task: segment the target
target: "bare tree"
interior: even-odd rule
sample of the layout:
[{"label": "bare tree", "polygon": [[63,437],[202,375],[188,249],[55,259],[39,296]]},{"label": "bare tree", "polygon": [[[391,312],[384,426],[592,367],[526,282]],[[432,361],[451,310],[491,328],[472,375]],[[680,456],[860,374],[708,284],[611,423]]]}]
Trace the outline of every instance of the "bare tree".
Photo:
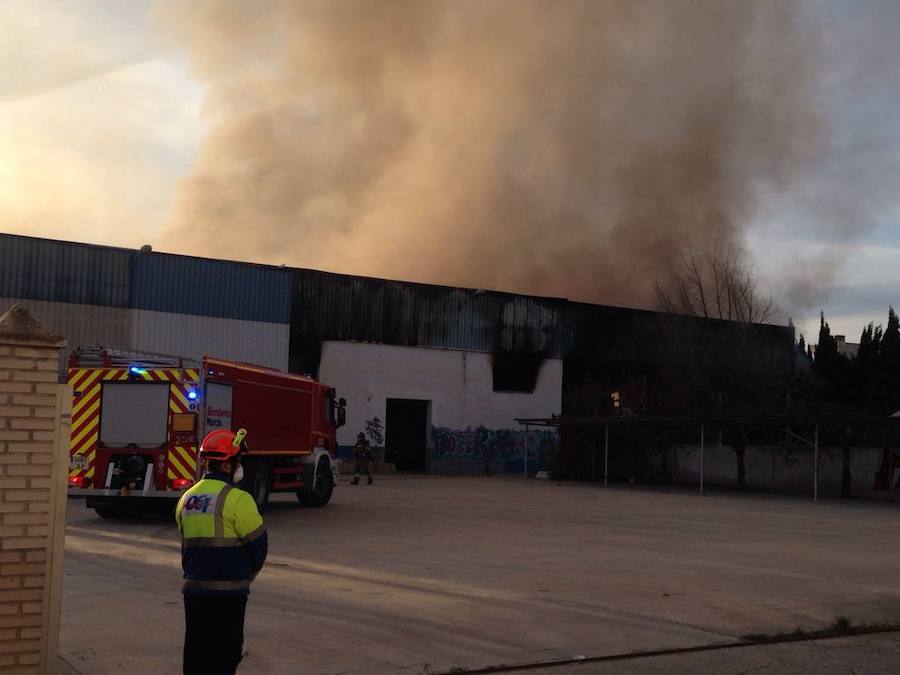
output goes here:
[{"label": "bare tree", "polygon": [[656,298],[661,309],[671,313],[752,323],[762,323],[771,317],[775,308],[772,296],[763,297],[759,295],[751,267],[747,264],[740,250],[733,247],[698,251],[690,244],[679,260],[670,278],[666,281],[657,281],[655,285]]},{"label": "bare tree", "polygon": [[[699,251],[689,244],[666,282],[658,281],[655,286],[658,304],[664,311],[677,314],[733,321],[750,328],[769,319],[775,310],[772,296],[760,297],[752,271],[739,248],[731,247]],[[692,367],[681,373],[681,377],[690,377],[696,403],[721,406],[724,398],[731,399],[732,404],[740,402],[746,394],[739,385],[747,380],[747,372],[735,373],[732,365],[739,360],[765,363],[765,355],[759,352],[760,345],[750,338],[751,331],[729,331],[719,335],[719,340],[693,342],[693,332],[673,328],[670,337],[671,348],[692,359]],[[729,442],[735,454],[738,484],[742,489],[746,487],[745,453],[748,442],[747,431],[743,426],[729,431]]]}]

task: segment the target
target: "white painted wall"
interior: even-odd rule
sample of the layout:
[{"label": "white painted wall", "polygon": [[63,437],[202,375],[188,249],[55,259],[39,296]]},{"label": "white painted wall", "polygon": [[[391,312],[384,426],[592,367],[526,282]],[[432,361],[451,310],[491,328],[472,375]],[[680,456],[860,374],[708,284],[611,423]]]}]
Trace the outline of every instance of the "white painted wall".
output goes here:
[{"label": "white painted wall", "polygon": [[[782,445],[762,446],[749,445],[745,452],[746,483],[752,489],[768,489],[794,491],[802,494],[813,490],[814,460],[812,448],[801,445],[786,447]],[[875,492],[876,477],[882,465],[884,448],[855,447],[850,449],[851,493],[860,495]],[[734,449],[712,442],[704,447],[704,481],[709,485],[737,487],[737,461]],[[841,448],[824,447],[818,452],[819,494],[840,496],[842,487],[843,457]],[[699,445],[677,447],[677,476],[680,483],[699,484]],[[665,451],[666,469],[662,469],[662,454],[652,457],[651,462],[657,469],[657,476],[665,476],[675,466],[676,448]],[[898,480],[895,472],[893,480]]]},{"label": "white painted wall", "polygon": [[353,342],[323,342],[319,375],[322,382],[336,387],[339,396],[348,400],[347,425],[339,430],[338,443],[350,446],[368,419],[378,415],[384,423],[387,398],[405,398],[431,400],[431,426],[460,430],[482,426],[492,429],[518,429],[515,417],[548,417],[561,412],[562,382],[562,360],[549,358],[542,364],[534,393],[502,393],[493,391],[491,358],[489,354],[430,348],[405,347]]}]

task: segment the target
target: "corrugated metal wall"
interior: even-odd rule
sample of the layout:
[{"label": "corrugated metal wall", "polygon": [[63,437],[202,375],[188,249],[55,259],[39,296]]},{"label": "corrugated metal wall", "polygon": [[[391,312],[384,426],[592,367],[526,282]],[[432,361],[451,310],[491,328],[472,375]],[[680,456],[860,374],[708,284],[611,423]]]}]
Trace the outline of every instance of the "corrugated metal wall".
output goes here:
[{"label": "corrugated metal wall", "polygon": [[290,321],[292,282],[292,272],[286,269],[154,253],[138,253],[134,256],[130,306],[135,309],[271,323],[287,325]]},{"label": "corrugated metal wall", "polygon": [[0,238],[0,298],[23,298],[56,302],[117,307],[128,307],[130,290],[130,262],[133,251],[3,234]]},{"label": "corrugated metal wall", "polygon": [[[607,363],[652,365],[668,362],[673,358],[672,343],[682,341],[685,346],[702,353],[705,345],[723,355],[733,351],[733,368],[752,370],[764,367],[767,371],[782,374],[793,373],[794,332],[792,328],[774,325],[752,324],[674,315],[651,311],[577,303],[568,303],[563,317],[559,343],[566,357],[580,359],[597,364]],[[746,349],[749,344],[754,345],[752,350]]]},{"label": "corrugated metal wall", "polygon": [[[696,343],[752,340],[770,366],[785,374],[793,369],[793,334],[789,328],[774,326],[746,326],[684,318],[638,310],[583,304],[554,299],[229,262],[6,235],[0,235],[0,298],[48,302],[34,311],[52,330],[63,333],[73,345],[89,342],[195,356],[200,345],[214,339],[203,334],[212,324],[191,317],[208,317],[235,322],[223,325],[234,334],[221,356],[272,364],[289,362],[292,371],[316,372],[323,340],[351,340],[407,346],[423,346],[493,353],[505,351],[535,353],[557,358],[582,359],[594,364],[639,362],[650,365],[668,357],[659,346],[676,337],[687,336]],[[96,307],[121,308],[121,313],[99,311]],[[284,336],[289,329],[289,347],[283,348]]]},{"label": "corrugated metal wall", "polygon": [[133,262],[131,305],[133,309],[132,346],[136,349],[196,358],[208,355],[250,362],[286,370],[289,364],[289,349],[292,272],[286,269],[155,253],[136,253]]},{"label": "corrugated metal wall", "polygon": [[0,303],[8,308],[17,302],[24,305],[49,329],[66,337],[70,347],[91,344],[199,358],[205,353],[286,369],[288,365],[292,272],[285,269],[62,242],[10,235],[0,235]]},{"label": "corrugated metal wall", "polygon": [[297,270],[295,280],[292,320],[291,352],[295,363],[316,362],[322,340],[351,340],[408,346],[428,346],[491,353],[499,351],[537,352],[553,357],[563,356],[560,334],[566,301],[495,292],[366,278],[307,270]]},{"label": "corrugated metal wall", "polygon": [[678,320],[674,317],[646,311],[569,302],[565,313],[561,338],[564,353],[569,357],[585,358],[598,362],[606,361],[623,363],[636,362],[653,363],[665,358],[665,350],[661,349],[664,341],[663,329],[665,322],[660,319]]},{"label": "corrugated metal wall", "polygon": [[132,310],[131,347],[136,350],[176,355],[195,359],[199,359],[206,355],[258,364],[284,370],[288,369],[290,325],[255,321],[248,321],[143,310]]},{"label": "corrugated metal wall", "polygon": [[733,348],[735,368],[757,369],[758,364],[743,363],[747,352],[739,344],[749,339],[765,368],[783,374],[792,372],[793,334],[789,327],[743,324],[675,316],[650,311],[569,302],[565,300],[357,277],[298,269],[295,279],[291,341],[292,369],[315,373],[323,340],[351,340],[406,346],[423,346],[491,353],[505,352],[536,353],[555,358],[578,359],[597,366],[606,363],[652,365],[672,360],[671,342],[676,339],[689,339],[694,346],[708,342],[721,350],[723,345]]},{"label": "corrugated metal wall", "polygon": [[24,298],[0,298],[0,315],[17,303],[23,306],[52,333],[65,337],[68,347],[61,356],[60,369],[64,372],[69,352],[79,345],[102,344],[113,347],[127,348],[132,345],[131,332],[132,319],[131,311],[126,308],[35,300]]}]

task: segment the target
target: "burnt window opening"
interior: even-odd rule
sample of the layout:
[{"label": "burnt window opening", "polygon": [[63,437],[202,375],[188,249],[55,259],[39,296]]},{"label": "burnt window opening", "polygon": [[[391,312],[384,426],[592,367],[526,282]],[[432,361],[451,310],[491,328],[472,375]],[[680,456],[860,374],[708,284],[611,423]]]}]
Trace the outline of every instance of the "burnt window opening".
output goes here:
[{"label": "burnt window opening", "polygon": [[500,392],[533,393],[535,389],[540,369],[544,359],[543,355],[539,353],[517,352],[502,352],[492,355],[492,366],[493,391]]}]

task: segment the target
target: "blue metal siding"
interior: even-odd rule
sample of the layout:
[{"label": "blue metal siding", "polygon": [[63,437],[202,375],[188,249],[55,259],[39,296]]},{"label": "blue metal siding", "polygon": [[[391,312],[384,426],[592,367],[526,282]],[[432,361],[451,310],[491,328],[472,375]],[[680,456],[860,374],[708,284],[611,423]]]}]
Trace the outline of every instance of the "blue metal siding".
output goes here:
[{"label": "blue metal siding", "polygon": [[0,238],[0,297],[118,307],[127,307],[129,299],[130,261],[133,251],[3,234]]},{"label": "blue metal siding", "polygon": [[263,266],[153,253],[138,253],[134,255],[131,306],[135,309],[283,324],[290,323],[292,284],[291,270]]}]

